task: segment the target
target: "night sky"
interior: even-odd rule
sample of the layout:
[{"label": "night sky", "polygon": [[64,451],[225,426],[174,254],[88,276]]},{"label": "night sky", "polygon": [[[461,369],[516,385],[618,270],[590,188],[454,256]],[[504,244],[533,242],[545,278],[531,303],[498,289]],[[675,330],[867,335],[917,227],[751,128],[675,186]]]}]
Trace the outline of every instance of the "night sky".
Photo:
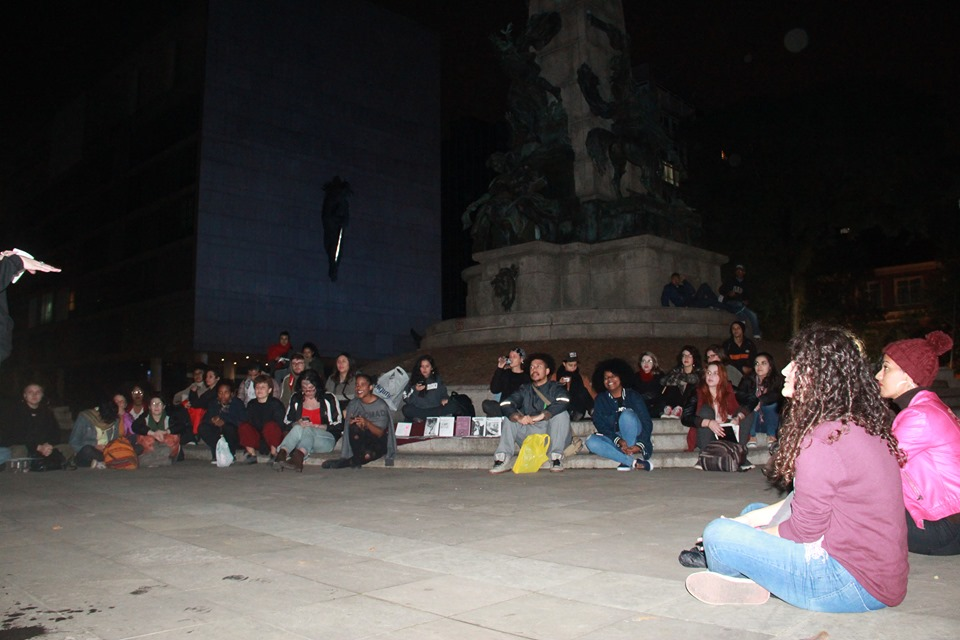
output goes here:
[{"label": "night sky", "polygon": [[[635,63],[651,63],[656,79],[703,112],[759,96],[789,96],[828,83],[866,80],[903,88],[928,98],[956,101],[960,91],[960,8],[949,2],[885,3],[860,0],[791,2],[674,0],[660,3],[625,1],[625,15]],[[136,46],[147,31],[190,3],[186,0],[107,2],[37,0],[6,5],[0,18],[3,98],[0,104],[6,139],[17,136],[18,123],[48,117],[54,105],[78,93],[90,65],[108,64]],[[443,55],[443,104],[445,121],[469,114],[487,120],[499,120],[505,109],[505,81],[486,37],[511,22],[522,23],[527,13],[524,0],[485,0],[479,3],[444,0],[377,0],[379,4],[437,31]]]}]

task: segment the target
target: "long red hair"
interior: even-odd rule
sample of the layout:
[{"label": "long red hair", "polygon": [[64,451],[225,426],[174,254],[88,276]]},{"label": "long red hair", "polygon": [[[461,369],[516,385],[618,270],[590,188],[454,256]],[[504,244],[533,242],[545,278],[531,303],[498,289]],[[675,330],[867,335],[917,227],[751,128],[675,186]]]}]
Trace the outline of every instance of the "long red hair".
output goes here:
[{"label": "long red hair", "polygon": [[[709,363],[704,368],[704,375],[697,386],[698,409],[704,405],[713,406],[715,404],[725,411],[727,415],[715,417],[718,421],[725,422],[737,412],[739,405],[724,366],[719,363]],[[716,390],[716,398],[713,397],[706,381],[706,372],[711,367],[716,367],[718,372],[719,380]]]}]

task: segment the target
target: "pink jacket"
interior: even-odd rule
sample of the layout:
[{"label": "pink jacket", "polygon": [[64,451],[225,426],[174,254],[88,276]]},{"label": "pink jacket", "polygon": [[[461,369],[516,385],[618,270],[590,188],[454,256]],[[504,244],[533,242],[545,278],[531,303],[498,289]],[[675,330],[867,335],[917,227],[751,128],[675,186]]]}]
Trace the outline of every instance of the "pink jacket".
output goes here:
[{"label": "pink jacket", "polygon": [[935,393],[923,390],[916,394],[907,407],[898,414],[893,423],[893,433],[897,437],[900,447],[907,454],[907,462],[901,470],[902,486],[905,506],[919,528],[923,528],[923,520],[935,521],[960,512],[960,422],[957,418]]}]

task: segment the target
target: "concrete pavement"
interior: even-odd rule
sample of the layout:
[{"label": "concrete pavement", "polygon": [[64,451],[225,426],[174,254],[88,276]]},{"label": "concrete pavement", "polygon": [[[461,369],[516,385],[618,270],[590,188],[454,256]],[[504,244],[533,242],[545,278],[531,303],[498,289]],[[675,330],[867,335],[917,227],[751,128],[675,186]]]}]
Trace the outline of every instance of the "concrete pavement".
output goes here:
[{"label": "concrete pavement", "polygon": [[277,473],[264,464],[219,469],[204,462],[189,460],[172,467],[131,472],[78,470],[36,474],[0,473],[0,640],[35,637],[64,639],[177,638],[243,639],[298,638],[496,639],[777,638],[796,640],[810,638],[956,638],[960,625],[960,559],[912,556],[908,599],[897,608],[857,616],[805,612],[777,600],[756,607],[710,607],[685,593],[683,580],[691,572],[676,563],[677,552],[691,544],[711,516],[735,514],[746,502],[776,500],[757,471],[741,474],[702,473],[691,469],[663,469],[651,473],[587,470],[492,477],[484,471],[394,469],[325,470],[309,466],[303,474]]}]

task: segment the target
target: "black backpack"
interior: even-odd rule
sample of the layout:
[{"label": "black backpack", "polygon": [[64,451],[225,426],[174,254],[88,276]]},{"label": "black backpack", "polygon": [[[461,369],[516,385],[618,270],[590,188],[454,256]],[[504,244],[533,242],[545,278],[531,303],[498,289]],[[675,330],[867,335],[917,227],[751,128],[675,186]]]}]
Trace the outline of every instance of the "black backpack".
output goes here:
[{"label": "black backpack", "polygon": [[476,415],[475,409],[471,399],[466,395],[451,391],[448,403],[453,411],[452,416],[462,416],[475,417]]},{"label": "black backpack", "polygon": [[699,466],[705,471],[716,471],[729,472],[744,471],[754,468],[747,459],[747,449],[743,444],[722,440],[713,440],[702,449],[698,459]]}]

